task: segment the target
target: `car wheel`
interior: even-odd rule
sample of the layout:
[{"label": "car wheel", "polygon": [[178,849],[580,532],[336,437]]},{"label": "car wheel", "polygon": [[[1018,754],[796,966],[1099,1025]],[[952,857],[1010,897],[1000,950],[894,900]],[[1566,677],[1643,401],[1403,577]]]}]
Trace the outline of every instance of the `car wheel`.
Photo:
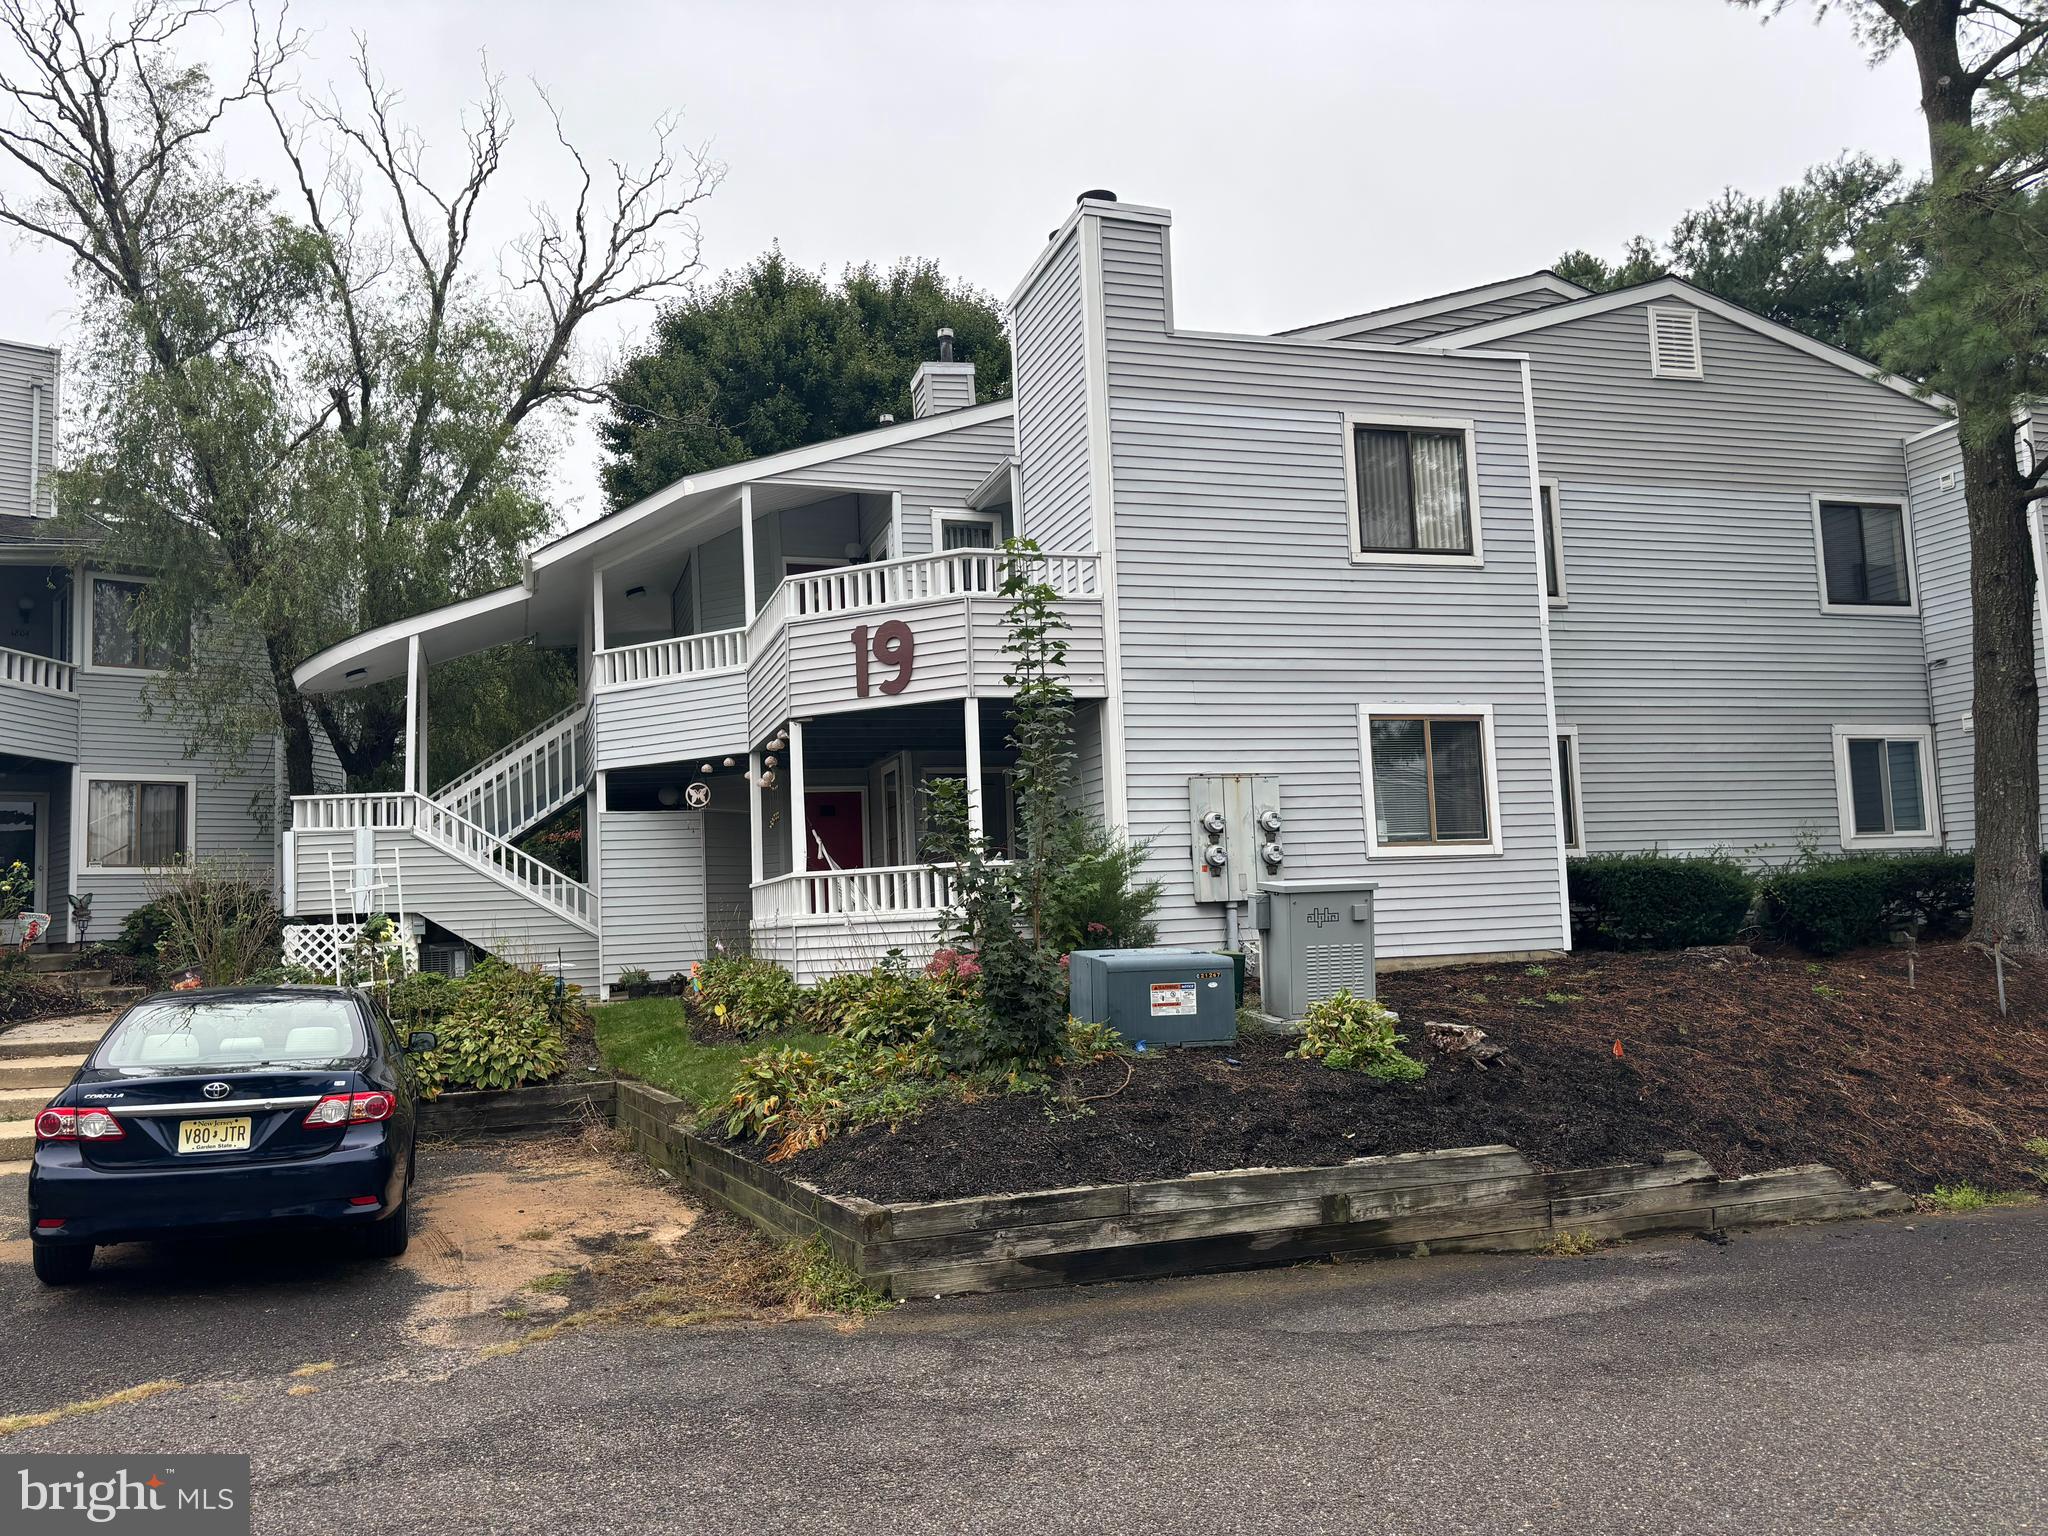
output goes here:
[{"label": "car wheel", "polygon": [[62,1286],[74,1284],[85,1278],[92,1264],[94,1249],[92,1244],[53,1245],[37,1243],[32,1245],[32,1266],[37,1279],[47,1286]]},{"label": "car wheel", "polygon": [[365,1234],[365,1249],[371,1257],[386,1259],[397,1258],[405,1253],[409,1245],[409,1198],[402,1198],[392,1213],[369,1227]]}]

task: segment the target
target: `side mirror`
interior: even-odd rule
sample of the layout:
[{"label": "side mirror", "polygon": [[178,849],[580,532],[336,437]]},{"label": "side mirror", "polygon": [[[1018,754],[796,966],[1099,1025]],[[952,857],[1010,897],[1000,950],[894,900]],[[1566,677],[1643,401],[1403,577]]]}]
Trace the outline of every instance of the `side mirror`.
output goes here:
[{"label": "side mirror", "polygon": [[406,1053],[422,1053],[434,1050],[438,1044],[438,1036],[430,1031],[414,1031],[409,1035],[406,1045]]}]

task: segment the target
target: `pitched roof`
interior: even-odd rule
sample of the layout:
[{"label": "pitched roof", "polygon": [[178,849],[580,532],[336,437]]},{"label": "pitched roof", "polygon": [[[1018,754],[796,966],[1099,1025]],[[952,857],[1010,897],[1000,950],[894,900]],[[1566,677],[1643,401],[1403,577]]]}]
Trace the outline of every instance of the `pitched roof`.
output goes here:
[{"label": "pitched roof", "polygon": [[1537,293],[1550,293],[1565,301],[1587,295],[1590,291],[1545,269],[1521,276],[1467,288],[1276,333],[1306,339],[1331,339],[1357,332],[1378,330],[1413,320],[1424,319],[1476,305]]},{"label": "pitched roof", "polygon": [[1801,351],[1899,393],[1945,409],[1952,404],[1946,397],[1926,392],[1917,383],[1885,371],[1874,362],[1820,340],[1718,296],[1682,278],[1670,274],[1634,285],[1578,298],[1525,313],[1432,337],[1426,345],[1454,350],[1482,347],[1516,336],[1659,299],[1678,300]]}]

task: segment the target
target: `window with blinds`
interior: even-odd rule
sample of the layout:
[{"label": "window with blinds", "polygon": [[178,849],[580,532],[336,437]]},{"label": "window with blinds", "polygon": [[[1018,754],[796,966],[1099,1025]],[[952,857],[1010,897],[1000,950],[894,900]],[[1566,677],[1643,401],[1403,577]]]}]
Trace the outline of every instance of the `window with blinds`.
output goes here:
[{"label": "window with blinds", "polygon": [[1907,535],[1903,508],[1895,504],[1858,504],[1823,501],[1817,507],[1825,604],[1830,607],[1911,607],[1912,597]]},{"label": "window with blinds", "polygon": [[1353,428],[1357,536],[1359,553],[1469,556],[1475,552],[1466,434],[1462,431],[1364,425]]},{"label": "window with blinds", "polygon": [[93,780],[88,780],[86,812],[86,864],[94,868],[125,869],[161,868],[189,856],[189,787],[181,782]]},{"label": "window with blinds", "polygon": [[1487,791],[1483,724],[1479,717],[1374,716],[1369,726],[1376,842],[1390,848],[1490,843],[1492,833]]}]

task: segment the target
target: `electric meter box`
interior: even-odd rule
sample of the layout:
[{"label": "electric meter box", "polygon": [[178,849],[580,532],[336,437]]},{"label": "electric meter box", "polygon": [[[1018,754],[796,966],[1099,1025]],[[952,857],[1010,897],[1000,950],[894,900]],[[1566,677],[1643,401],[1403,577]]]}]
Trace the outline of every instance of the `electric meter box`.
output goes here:
[{"label": "electric meter box", "polygon": [[1282,838],[1281,787],[1278,775],[1260,774],[1193,775],[1188,779],[1194,897],[1197,902],[1239,903],[1255,899],[1264,879],[1281,874],[1285,856]]},{"label": "electric meter box", "polygon": [[1257,921],[1266,934],[1261,956],[1261,1004],[1268,1015],[1289,1020],[1301,1018],[1312,1004],[1347,989],[1356,997],[1371,998],[1375,993],[1374,883],[1364,881],[1272,880],[1265,883]]},{"label": "electric meter box", "polygon": [[1148,1046],[1230,1044],[1237,1038],[1233,960],[1219,954],[1181,949],[1154,948],[1117,950],[1076,950],[1069,955],[1070,1011],[1082,1021],[1106,1023],[1132,1045],[1142,1041]]}]

